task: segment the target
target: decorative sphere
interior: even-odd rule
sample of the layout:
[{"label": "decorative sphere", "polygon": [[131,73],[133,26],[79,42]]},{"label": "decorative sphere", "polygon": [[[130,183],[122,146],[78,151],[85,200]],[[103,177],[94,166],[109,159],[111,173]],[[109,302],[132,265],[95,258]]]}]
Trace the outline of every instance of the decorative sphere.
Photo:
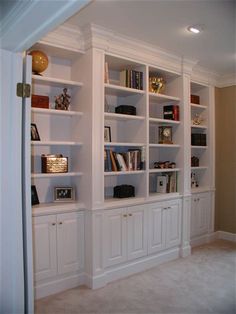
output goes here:
[{"label": "decorative sphere", "polygon": [[48,58],[46,54],[41,51],[35,50],[29,53],[32,57],[32,71],[37,74],[38,74],[46,70],[48,66]]}]

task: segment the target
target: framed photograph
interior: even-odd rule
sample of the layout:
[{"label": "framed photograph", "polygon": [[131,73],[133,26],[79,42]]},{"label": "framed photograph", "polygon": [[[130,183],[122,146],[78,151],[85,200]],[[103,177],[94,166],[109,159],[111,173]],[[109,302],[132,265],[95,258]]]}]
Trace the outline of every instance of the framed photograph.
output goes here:
[{"label": "framed photograph", "polygon": [[70,202],[74,201],[75,197],[74,189],[71,187],[55,187],[54,190],[54,201],[57,202]]},{"label": "framed photograph", "polygon": [[159,129],[159,143],[162,144],[173,144],[172,139],[172,127],[170,126],[160,126]]},{"label": "framed photograph", "polygon": [[109,126],[105,126],[104,129],[104,141],[107,142],[111,142],[111,127]]},{"label": "framed photograph", "polygon": [[40,141],[40,138],[36,124],[32,123],[31,124],[31,141]]},{"label": "framed photograph", "polygon": [[39,204],[38,194],[37,193],[36,187],[37,186],[33,185],[31,187],[31,201],[32,205],[36,205]]}]

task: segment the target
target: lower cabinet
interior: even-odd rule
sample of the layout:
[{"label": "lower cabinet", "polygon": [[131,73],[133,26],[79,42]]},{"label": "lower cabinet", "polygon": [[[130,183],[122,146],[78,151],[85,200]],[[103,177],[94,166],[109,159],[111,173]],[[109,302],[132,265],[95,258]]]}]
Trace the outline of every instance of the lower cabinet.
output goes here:
[{"label": "lower cabinet", "polygon": [[104,229],[103,233],[104,255],[104,266],[107,267],[115,265],[120,263],[138,258],[147,255],[147,215],[148,205],[143,205],[126,208],[121,208],[117,209],[107,210],[104,215]]},{"label": "lower cabinet", "polygon": [[210,198],[209,193],[197,193],[199,194],[194,194],[192,195],[191,206],[191,226],[190,230],[191,240],[195,237],[203,235],[208,233],[208,229],[210,210]]},{"label": "lower cabinet", "polygon": [[78,271],[84,267],[84,213],[80,212],[72,212],[63,214],[39,216],[33,218],[33,231],[34,265],[35,282],[52,277],[59,275]]},{"label": "lower cabinet", "polygon": [[162,250],[177,246],[181,243],[181,218],[182,208],[180,199],[179,200],[164,202],[155,203],[150,205],[148,224],[148,229],[149,233],[148,238],[149,238],[148,245],[148,254],[156,253]]}]

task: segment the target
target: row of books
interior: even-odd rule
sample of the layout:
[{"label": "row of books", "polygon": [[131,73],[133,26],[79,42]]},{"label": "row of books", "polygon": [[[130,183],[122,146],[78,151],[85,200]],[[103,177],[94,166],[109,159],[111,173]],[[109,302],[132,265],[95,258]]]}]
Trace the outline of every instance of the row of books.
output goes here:
[{"label": "row of books", "polygon": [[177,192],[177,172],[172,172],[174,173],[162,173],[162,174],[157,176],[157,193],[172,193]]},{"label": "row of books", "polygon": [[168,105],[163,107],[163,118],[166,119],[177,121],[179,121],[179,106],[177,105]]},{"label": "row of books", "polygon": [[123,86],[136,89],[143,90],[143,72],[141,72],[139,71],[126,69],[120,72],[120,85]]},{"label": "row of books", "polygon": [[116,171],[131,171],[140,170],[144,169],[144,163],[142,151],[141,149],[129,150],[126,152],[115,152],[110,149],[105,149],[104,152],[104,168],[105,172]]}]

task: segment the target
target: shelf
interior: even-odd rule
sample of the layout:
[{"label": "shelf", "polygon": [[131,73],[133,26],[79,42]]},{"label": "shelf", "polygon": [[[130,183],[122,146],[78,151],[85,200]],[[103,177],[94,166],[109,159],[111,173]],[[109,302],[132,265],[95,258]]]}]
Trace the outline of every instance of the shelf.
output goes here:
[{"label": "shelf", "polygon": [[212,189],[208,186],[201,186],[203,187],[193,188],[191,189],[191,193],[201,193],[210,191]]},{"label": "shelf", "polygon": [[60,110],[52,109],[36,108],[31,108],[31,112],[33,113],[49,115],[67,116],[82,116],[83,114],[84,113],[76,111]]},{"label": "shelf", "polygon": [[150,200],[163,200],[168,198],[169,201],[171,198],[175,198],[180,196],[180,193],[179,192],[167,193],[161,193],[151,192],[153,193],[149,193],[149,196]]},{"label": "shelf", "polygon": [[206,149],[209,147],[207,146],[196,146],[192,145],[191,148],[192,149]]},{"label": "shelf", "polygon": [[39,216],[47,214],[54,214],[70,212],[75,211],[85,210],[85,204],[80,202],[55,202],[51,203],[42,203],[37,205],[33,205],[32,208],[32,216]]},{"label": "shelf", "polygon": [[107,93],[110,95],[119,96],[128,96],[136,94],[141,94],[141,95],[145,94],[145,91],[137,89],[130,88],[117,85],[110,84],[104,83],[106,92]]},{"label": "shelf", "polygon": [[157,168],[159,169],[149,169],[149,173],[155,173],[170,172],[179,172],[180,170],[180,168],[165,168],[161,169]]},{"label": "shelf", "polygon": [[143,174],[146,172],[143,170],[136,170],[132,171],[118,171],[104,172],[104,176],[110,176],[125,175],[132,175]]},{"label": "shelf", "polygon": [[170,102],[168,101],[173,102],[179,102],[180,100],[180,98],[172,96],[170,96],[162,94],[153,93],[149,93],[149,100],[155,102],[155,103]]},{"label": "shelf", "polygon": [[149,122],[153,124],[155,123],[168,124],[173,124],[177,125],[180,124],[180,121],[171,120],[158,118],[149,118]]},{"label": "shelf", "polygon": [[141,147],[145,145],[145,143],[131,143],[115,142],[106,142],[105,141],[104,146],[113,146],[120,147],[118,146],[134,147]]},{"label": "shelf", "polygon": [[66,173],[32,173],[31,176],[32,179],[41,178],[48,178],[65,177],[73,177],[80,176],[83,174],[80,172],[68,172]]},{"label": "shelf", "polygon": [[206,129],[209,128],[205,125],[193,125],[192,123],[191,128],[200,129]]},{"label": "shelf", "polygon": [[178,144],[151,144],[150,142],[149,147],[152,148],[180,148],[180,145]]},{"label": "shelf", "polygon": [[105,119],[114,120],[126,121],[129,120],[142,120],[142,121],[146,118],[142,116],[132,115],[123,114],[111,113],[106,113],[108,112],[104,113],[104,115]]},{"label": "shelf", "polygon": [[42,76],[36,75],[32,75],[32,79],[34,83],[36,83],[44,85],[49,85],[55,87],[65,87],[69,88],[74,87],[79,87],[83,86],[83,83],[75,81],[61,79],[49,77]]},{"label": "shelf", "polygon": [[191,167],[191,170],[206,170],[209,168],[206,166],[200,166],[196,167]]},{"label": "shelf", "polygon": [[192,103],[189,105],[193,108],[200,109],[207,109],[207,106],[195,104],[193,103]]},{"label": "shelf", "polygon": [[125,207],[131,205],[133,205],[132,206],[137,204],[144,203],[146,199],[143,197],[139,197],[121,198],[116,198],[110,197],[112,198],[107,198],[104,200],[104,204],[103,209],[112,208],[116,208],[117,206],[121,207]]},{"label": "shelf", "polygon": [[57,145],[64,146],[80,146],[84,145],[80,142],[68,141],[31,141],[31,145],[34,146],[59,146]]}]

